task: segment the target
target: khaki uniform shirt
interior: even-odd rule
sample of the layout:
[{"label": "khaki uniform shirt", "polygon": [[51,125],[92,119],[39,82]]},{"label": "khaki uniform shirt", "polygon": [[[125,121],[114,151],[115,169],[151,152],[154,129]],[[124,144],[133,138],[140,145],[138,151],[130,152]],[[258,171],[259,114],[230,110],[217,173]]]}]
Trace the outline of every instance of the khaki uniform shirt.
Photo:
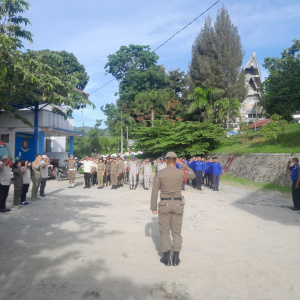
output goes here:
[{"label": "khaki uniform shirt", "polygon": [[98,172],[103,172],[105,169],[105,163],[101,162],[98,162],[97,166],[98,170]]},{"label": "khaki uniform shirt", "polygon": [[118,173],[119,173],[123,172],[124,168],[124,162],[120,159],[121,160],[117,160],[118,169]]},{"label": "khaki uniform shirt", "polygon": [[69,171],[76,171],[76,161],[74,159],[70,160],[72,159],[68,160],[68,167]]},{"label": "khaki uniform shirt", "polygon": [[33,172],[32,177],[39,178],[41,178],[41,171],[40,173],[41,166],[41,162],[38,163],[34,161],[32,164],[32,170]]},{"label": "khaki uniform shirt", "polygon": [[[168,167],[158,172],[153,185],[151,199],[151,204],[150,208],[153,212],[157,210],[157,198],[160,189],[161,191],[160,198],[182,197],[181,193],[182,185],[185,176],[183,170],[175,168],[177,166],[168,166]],[[194,172],[188,166],[187,168],[186,179],[189,180],[193,179],[196,177]]]},{"label": "khaki uniform shirt", "polygon": [[111,162],[110,169],[110,174],[118,174],[118,164],[113,162]]}]

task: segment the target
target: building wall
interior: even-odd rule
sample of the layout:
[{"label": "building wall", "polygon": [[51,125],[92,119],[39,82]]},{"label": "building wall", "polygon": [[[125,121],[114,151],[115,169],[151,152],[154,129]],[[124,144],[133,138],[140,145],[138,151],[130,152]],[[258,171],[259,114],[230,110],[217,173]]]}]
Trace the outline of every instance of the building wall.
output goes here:
[{"label": "building wall", "polygon": [[287,162],[294,157],[298,157],[300,160],[300,153],[291,155],[292,154],[279,153],[281,154],[274,154],[254,153],[252,154],[243,154],[234,156],[230,154],[220,154],[216,155],[222,166],[224,170],[224,168],[230,159],[234,158],[232,163],[229,168],[228,173],[239,178],[251,180],[256,182],[269,183],[276,183],[282,185],[291,185],[291,176],[290,171],[286,171]]},{"label": "building wall", "polygon": [[[28,133],[33,134],[35,129],[25,124],[20,120],[16,119],[13,114],[9,116],[4,114],[5,113],[0,113],[0,134],[9,134],[9,141],[10,142],[6,143],[10,151],[13,158],[19,154],[15,155],[16,143],[15,144],[16,136],[16,132]],[[60,128],[68,130],[73,130],[73,118],[67,118],[65,121],[64,117],[57,114],[52,113],[51,110],[43,109],[39,111],[39,131],[41,131],[43,127],[50,127],[54,126]],[[65,153],[66,145],[66,137],[64,136],[54,137],[44,137],[44,148],[46,152],[46,140],[51,139],[51,143],[52,147],[51,152],[55,153],[58,152],[65,152],[64,156],[68,155]],[[19,110],[18,114],[25,118],[34,126],[34,110],[25,109],[23,110]]]}]

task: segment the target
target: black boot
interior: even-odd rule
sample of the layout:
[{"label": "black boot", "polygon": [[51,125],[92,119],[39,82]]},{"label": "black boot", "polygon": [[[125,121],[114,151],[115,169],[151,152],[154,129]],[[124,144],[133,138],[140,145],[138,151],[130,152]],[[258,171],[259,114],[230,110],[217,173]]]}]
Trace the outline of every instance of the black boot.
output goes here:
[{"label": "black boot", "polygon": [[180,262],[179,253],[179,252],[174,251],[172,261],[173,266],[178,266]]},{"label": "black boot", "polygon": [[171,264],[170,251],[165,252],[163,253],[164,255],[165,256],[161,258],[160,261],[161,262],[167,266],[171,266]]}]

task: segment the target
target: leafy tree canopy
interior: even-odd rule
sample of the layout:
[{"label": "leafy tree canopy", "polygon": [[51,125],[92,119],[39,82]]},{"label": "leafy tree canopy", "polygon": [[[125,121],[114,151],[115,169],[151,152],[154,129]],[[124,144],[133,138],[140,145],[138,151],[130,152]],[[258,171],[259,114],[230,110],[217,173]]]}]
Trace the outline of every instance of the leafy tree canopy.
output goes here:
[{"label": "leafy tree canopy", "polygon": [[9,36],[17,38],[15,41],[18,48],[22,48],[22,43],[20,39],[21,38],[25,39],[32,42],[32,33],[22,28],[22,24],[26,26],[31,23],[28,19],[21,16],[22,13],[29,9],[29,2],[22,0],[0,0],[0,33],[6,35],[4,36]]},{"label": "leafy tree canopy", "polygon": [[192,50],[192,58],[189,71],[191,81],[190,84],[193,89],[196,87],[217,89],[221,89],[225,92],[224,96],[230,98],[235,97],[242,101],[246,94],[244,73],[241,67],[244,54],[240,37],[238,33],[238,28],[232,24],[228,11],[223,6],[218,12],[217,18],[213,27],[211,24],[211,19],[208,17],[205,22],[204,26],[199,34],[196,38]]},{"label": "leafy tree canopy", "polygon": [[88,105],[95,106],[89,101],[87,95],[78,90],[85,87],[89,79],[83,66],[81,66],[74,55],[64,51],[56,52],[48,50],[23,52],[18,49],[22,47],[21,37],[32,42],[32,36],[30,32],[23,30],[21,26],[29,24],[29,20],[18,15],[28,9],[29,5],[26,1],[20,0],[4,0],[0,2],[0,109],[8,112],[15,108],[12,106],[31,106],[35,103],[46,103],[52,105],[55,112],[67,116],[59,107],[64,106],[67,110],[69,115],[74,109]]},{"label": "leafy tree canopy", "polygon": [[108,62],[105,66],[106,72],[113,75],[118,81],[123,80],[127,74],[129,70],[133,69],[144,70],[148,70],[150,66],[152,66],[156,64],[159,57],[154,53],[150,53],[150,46],[136,45],[132,45],[126,46],[121,46],[119,50],[114,54],[108,55]]},{"label": "leafy tree canopy", "polygon": [[292,47],[285,49],[281,52],[281,57],[277,58],[273,58],[267,57],[264,61],[263,66],[270,72],[263,84],[264,95],[261,103],[268,114],[280,114],[285,120],[292,121],[292,115],[300,112],[300,40],[294,39]]},{"label": "leafy tree canopy", "polygon": [[217,146],[224,138],[224,133],[221,125],[216,125],[206,122],[201,123],[199,122],[173,122],[161,120],[155,121],[154,127],[143,127],[137,128],[133,133],[138,140],[137,144],[139,149],[145,151],[149,151],[160,156],[161,153],[166,153],[169,151],[174,151],[179,155],[186,156],[203,155],[215,149]]}]

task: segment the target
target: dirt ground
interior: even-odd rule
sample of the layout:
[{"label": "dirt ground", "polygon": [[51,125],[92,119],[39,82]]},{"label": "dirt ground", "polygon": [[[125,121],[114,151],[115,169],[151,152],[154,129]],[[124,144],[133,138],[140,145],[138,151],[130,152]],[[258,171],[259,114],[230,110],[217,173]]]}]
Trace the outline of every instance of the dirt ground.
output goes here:
[{"label": "dirt ground", "polygon": [[[88,299],[127,300],[140,299],[144,300],[157,299],[226,299],[230,300],[251,299],[300,299],[300,247],[299,236],[300,214],[288,209],[292,202],[289,196],[275,192],[265,192],[244,187],[236,187],[221,180],[220,191],[216,192],[204,187],[202,191],[197,191],[188,186],[184,192],[186,203],[182,232],[183,238],[183,248],[181,254],[181,264],[177,267],[167,267],[159,262],[160,256],[159,236],[157,218],[149,211],[151,190],[144,190],[141,185],[135,190],[129,190],[128,186],[115,190],[108,188],[99,191],[96,187],[83,190],[83,179],[78,179],[74,189],[67,189],[68,182],[48,181],[46,188],[47,197],[19,209],[0,215],[0,300],[67,300]],[[7,206],[12,207],[13,186],[11,186]]]}]

